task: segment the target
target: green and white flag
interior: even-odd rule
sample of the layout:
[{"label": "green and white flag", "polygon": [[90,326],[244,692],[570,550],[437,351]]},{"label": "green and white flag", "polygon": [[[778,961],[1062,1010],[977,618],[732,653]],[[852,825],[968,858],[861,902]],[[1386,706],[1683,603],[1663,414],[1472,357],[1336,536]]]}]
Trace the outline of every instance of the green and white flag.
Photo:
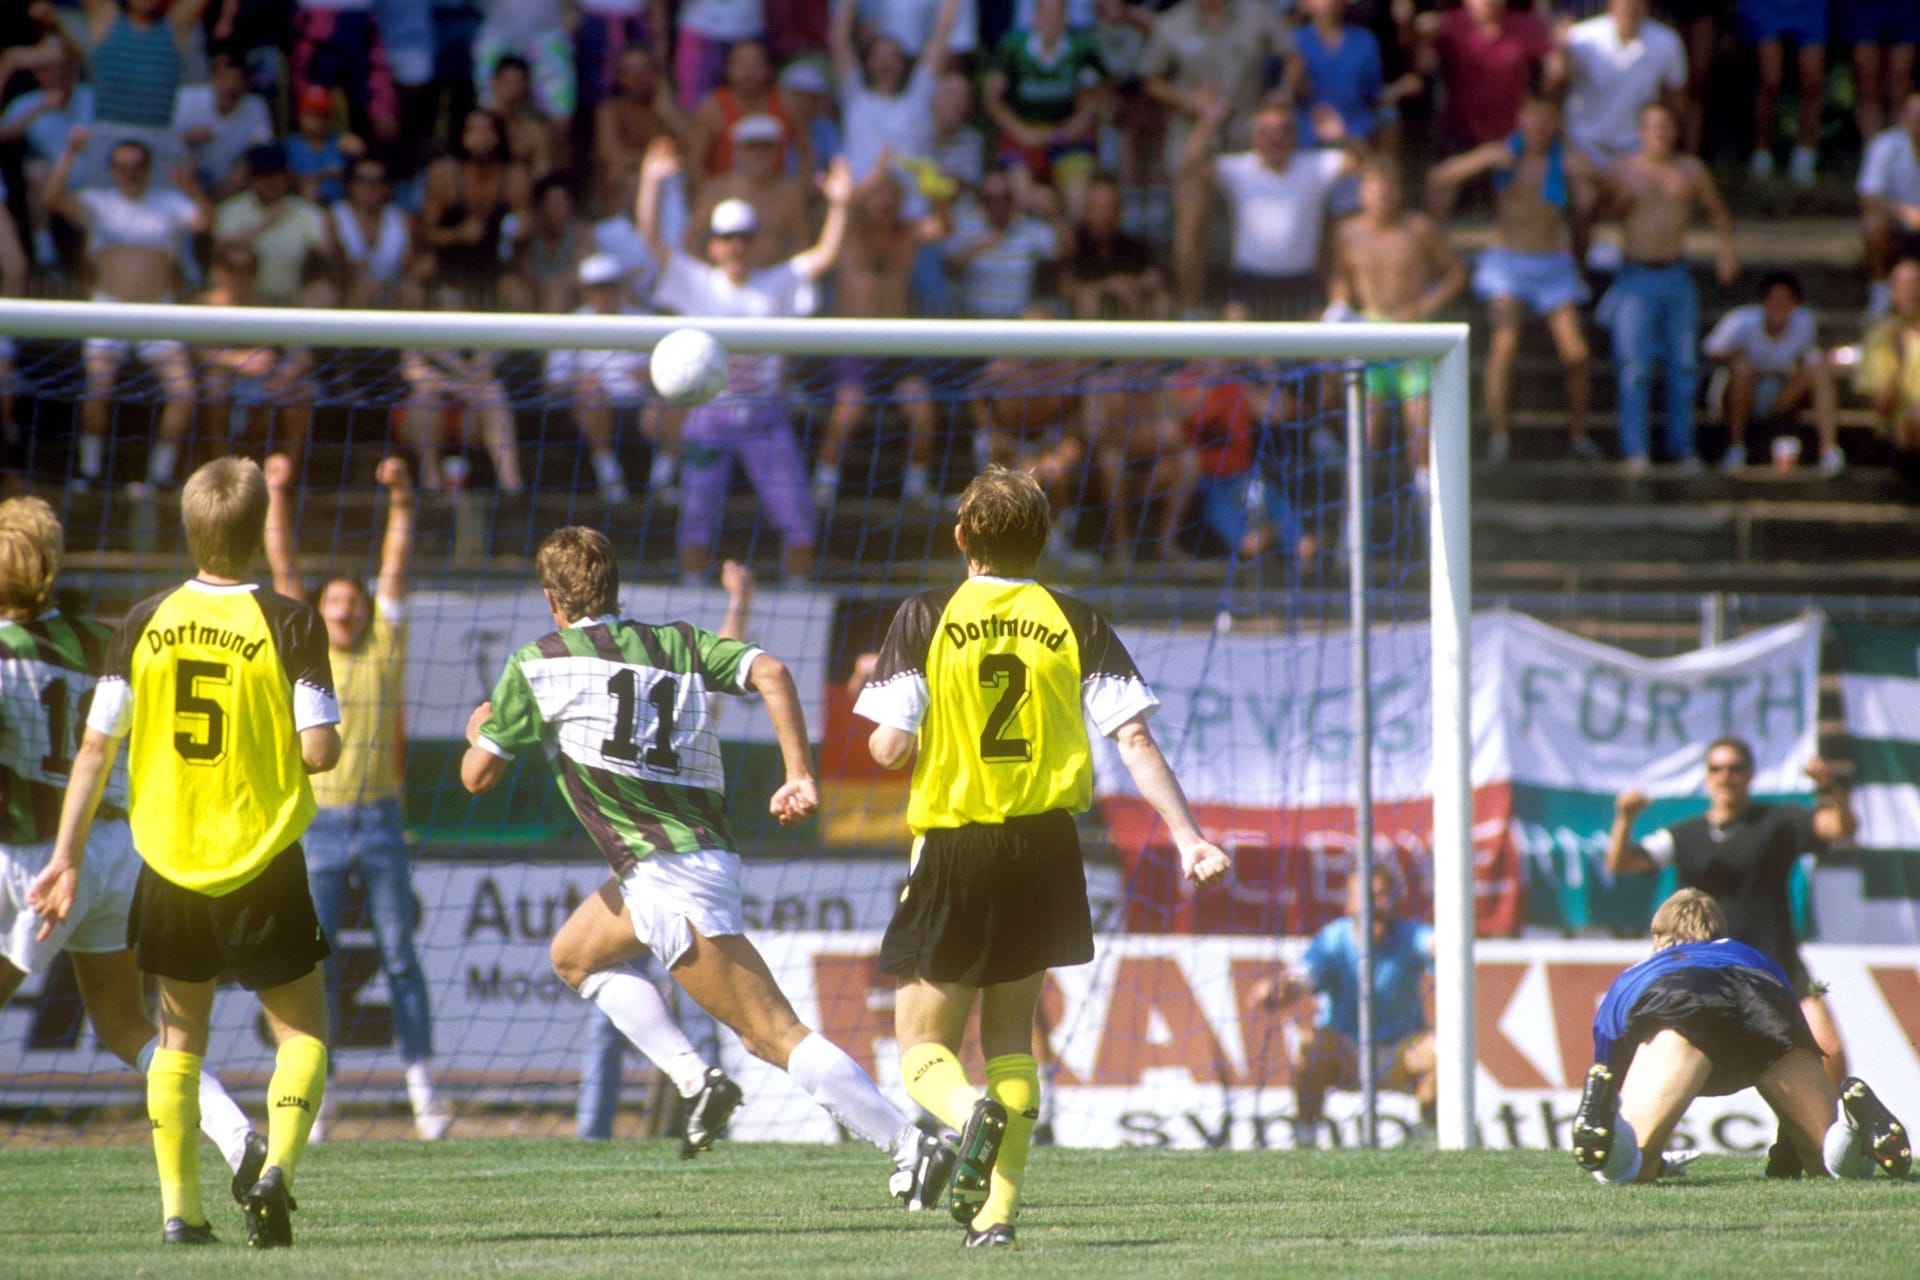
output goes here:
[{"label": "green and white flag", "polygon": [[1860,824],[1857,839],[1863,882],[1865,917],[1861,941],[1904,943],[1920,940],[1920,629],[1848,622],[1829,625],[1841,677],[1845,721],[1855,767],[1852,801]]}]

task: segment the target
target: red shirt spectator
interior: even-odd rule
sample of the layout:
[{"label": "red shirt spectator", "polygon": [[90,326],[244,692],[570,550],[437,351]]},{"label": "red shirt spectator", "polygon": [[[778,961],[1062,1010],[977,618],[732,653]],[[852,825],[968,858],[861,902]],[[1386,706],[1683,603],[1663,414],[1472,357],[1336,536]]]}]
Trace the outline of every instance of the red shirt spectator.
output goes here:
[{"label": "red shirt spectator", "polygon": [[1464,6],[1440,16],[1433,37],[1433,50],[1445,96],[1440,121],[1443,134],[1454,147],[1464,150],[1510,135],[1517,125],[1518,113],[1536,73],[1544,67],[1550,78],[1557,78],[1557,66],[1546,66],[1555,49],[1552,32],[1533,12],[1508,12],[1505,0],[1468,0]]},{"label": "red shirt spectator", "polygon": [[1196,378],[1206,375],[1186,375],[1175,380],[1174,403],[1196,452],[1199,472],[1207,477],[1230,478],[1247,472],[1253,465],[1257,440],[1252,402],[1243,383],[1235,382],[1194,383]]}]

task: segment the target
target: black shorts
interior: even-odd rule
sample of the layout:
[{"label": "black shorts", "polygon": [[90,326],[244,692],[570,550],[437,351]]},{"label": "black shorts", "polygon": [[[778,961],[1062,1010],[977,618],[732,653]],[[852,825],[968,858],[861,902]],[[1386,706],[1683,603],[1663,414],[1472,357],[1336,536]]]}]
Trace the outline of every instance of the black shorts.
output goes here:
[{"label": "black shorts", "polygon": [[228,971],[248,991],[270,989],[302,978],[331,953],[315,914],[302,847],[296,842],[274,857],[254,879],[225,895],[211,896],[174,884],[142,864],[128,923],[128,942],[143,973],[184,982],[207,982]]},{"label": "black shorts", "polygon": [[1794,993],[1767,973],[1747,967],[1681,969],[1654,981],[1634,1004],[1621,1045],[1629,1062],[1632,1050],[1664,1028],[1679,1032],[1709,1058],[1712,1068],[1702,1095],[1725,1096],[1749,1087],[1791,1049],[1802,1047],[1818,1055],[1820,1051]]},{"label": "black shorts", "polygon": [[1059,811],[1012,818],[1002,825],[977,825],[927,831],[904,895],[886,931],[879,955],[879,969],[905,979],[919,978],[977,988],[1016,981],[1051,968],[1083,964],[1093,959],[1092,923],[1077,833],[1071,814]]},{"label": "black shorts", "polygon": [[1318,320],[1327,304],[1325,283],[1317,273],[1289,276],[1269,276],[1235,269],[1230,280],[1229,293],[1231,300],[1245,305],[1253,320],[1291,322]]}]

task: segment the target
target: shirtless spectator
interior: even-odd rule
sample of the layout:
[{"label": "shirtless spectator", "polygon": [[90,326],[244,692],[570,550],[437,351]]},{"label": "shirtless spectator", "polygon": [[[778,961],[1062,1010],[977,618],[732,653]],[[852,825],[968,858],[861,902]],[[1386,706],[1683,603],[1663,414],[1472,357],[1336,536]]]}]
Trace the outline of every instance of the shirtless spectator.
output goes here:
[{"label": "shirtless spectator", "polygon": [[[1182,163],[1182,182],[1194,184],[1195,196],[1215,188],[1224,195],[1232,214],[1232,298],[1246,304],[1255,320],[1301,320],[1319,316],[1327,296],[1320,268],[1321,248],[1329,198],[1337,183],[1352,170],[1354,159],[1345,149],[1299,150],[1296,113],[1285,99],[1272,100],[1257,109],[1250,126],[1250,151],[1213,156],[1211,141],[1232,107],[1218,95],[1202,89],[1201,126],[1190,135]],[[1204,219],[1195,224],[1204,232]]]},{"label": "shirtless spectator", "polygon": [[695,189],[710,179],[727,173],[733,168],[733,126],[742,118],[765,115],[775,120],[781,128],[779,171],[807,172],[811,169],[810,143],[791,122],[775,81],[767,49],[759,40],[743,40],[727,49],[725,82],[711,92],[691,115],[689,129]]},{"label": "shirtless spectator", "polygon": [[[974,378],[968,400],[973,419],[976,463],[981,471],[989,464],[1017,468],[1033,475],[1047,493],[1052,519],[1048,548],[1060,560],[1074,559],[1073,534],[1083,493],[1088,456],[1083,379],[1086,371],[1083,362],[1000,356],[986,364]],[[1052,319],[1050,309],[1036,305],[1021,313],[1022,320]]]},{"label": "shirtless spectator", "polygon": [[1529,311],[1545,320],[1563,366],[1570,452],[1574,458],[1595,461],[1602,455],[1587,433],[1591,368],[1590,353],[1580,324],[1579,307],[1590,296],[1568,244],[1567,209],[1575,175],[1589,162],[1563,143],[1559,107],[1549,99],[1533,96],[1522,107],[1517,130],[1509,137],[1488,142],[1435,167],[1427,176],[1430,212],[1443,221],[1462,185],[1490,173],[1496,192],[1494,241],[1475,263],[1473,290],[1488,303],[1492,329],[1485,366],[1482,398],[1490,429],[1488,461],[1497,465],[1510,457],[1510,389],[1524,322]]},{"label": "shirtless spectator", "polygon": [[976,200],[965,203],[956,211],[954,228],[944,250],[947,268],[957,279],[961,306],[967,316],[986,319],[1010,319],[1019,315],[1034,301],[1039,270],[1059,258],[1064,248],[1065,228],[1058,220],[1057,200],[1050,188],[1038,187],[1028,191],[1033,205],[1025,212],[1019,207],[1013,175],[1007,168],[989,172],[980,182]]},{"label": "shirtless spectator", "polygon": [[[1141,556],[1169,562],[1180,553],[1176,538],[1200,476],[1198,454],[1171,396],[1169,382],[1157,362],[1121,362],[1091,375],[1086,400],[1086,433],[1092,452],[1093,472],[1107,505],[1110,531],[1105,549],[1122,568]],[[1148,526],[1157,506],[1158,519]]]},{"label": "shirtless spectator", "polygon": [[[1355,308],[1369,321],[1404,323],[1430,319],[1465,288],[1469,274],[1438,224],[1427,215],[1407,210],[1396,162],[1376,157],[1361,167],[1359,188],[1360,212],[1344,221],[1336,231],[1333,300]],[[1376,450],[1384,446],[1393,405],[1401,406],[1406,446],[1416,489],[1425,492],[1429,427],[1431,368],[1427,361],[1404,361],[1387,364],[1370,363],[1365,371],[1371,443]]]},{"label": "shirtless spectator", "polygon": [[1697,158],[1677,153],[1678,121],[1672,109],[1656,102],[1641,109],[1641,151],[1617,160],[1602,180],[1603,211],[1621,218],[1625,261],[1595,314],[1611,331],[1618,384],[1621,447],[1628,475],[1643,474],[1649,466],[1650,416],[1654,364],[1662,364],[1666,375],[1665,436],[1668,452],[1686,472],[1698,470],[1701,464],[1694,452],[1694,397],[1696,388],[1699,303],[1691,268],[1685,257],[1685,236],[1696,209],[1704,212],[1718,237],[1717,276],[1723,287],[1735,281],[1739,266],[1732,221],[1708,170]]},{"label": "shirtless spectator", "polygon": [[371,156],[354,161],[348,178],[346,199],[336,202],[330,209],[334,238],[341,257],[343,306],[361,308],[403,305],[417,300],[405,273],[413,244],[409,216],[392,200],[392,184],[384,162]]},{"label": "shirtless spectator", "polygon": [[1032,28],[1010,31],[992,53],[982,90],[986,115],[1000,133],[1000,161],[1019,163],[1024,182],[1053,186],[1061,195],[1070,215],[1077,215],[1085,185],[1095,169],[1094,126],[1098,109],[1098,90],[1106,74],[1087,34],[1067,28],[1067,0],[1034,0]]},{"label": "shirtless spectator", "polygon": [[1795,144],[1789,164],[1789,180],[1799,188],[1811,187],[1814,183],[1820,115],[1825,99],[1825,50],[1828,20],[1828,0],[1739,0],[1735,12],[1741,43],[1754,49],[1756,80],[1753,113],[1753,148],[1748,172],[1755,180],[1767,180],[1774,172],[1772,141],[1776,131],[1779,95],[1785,76],[1785,49],[1789,42],[1794,46],[1798,92]]},{"label": "shirtless spectator", "polygon": [[1071,255],[1064,261],[1063,295],[1076,318],[1136,320],[1169,318],[1170,308],[1164,280],[1148,243],[1121,230],[1122,195],[1117,178],[1101,173],[1090,182],[1082,215],[1074,229]]},{"label": "shirtless spectator", "polygon": [[1885,315],[1889,304],[1888,278],[1893,263],[1902,258],[1920,257],[1920,93],[1910,93],[1903,102],[1897,123],[1871,139],[1866,149],[1857,187],[1862,206],[1862,230],[1869,276],[1869,316]]},{"label": "shirtless spectator", "polygon": [[[908,215],[899,180],[883,162],[856,190],[850,203],[847,235],[835,268],[840,316],[892,319],[908,314],[908,293],[914,258],[923,247],[939,243],[951,229],[945,207],[916,218]],[[909,458],[903,477],[902,500],[925,503],[932,495],[929,470],[933,455],[936,417],[931,391],[910,360],[843,357],[836,361],[834,406],[813,473],[814,504],[830,508],[837,494],[843,448],[858,427],[864,406],[888,399],[905,414],[909,431]]]},{"label": "shirtless spectator", "polygon": [[688,215],[684,249],[697,257],[703,250],[713,209],[725,200],[741,200],[753,208],[758,225],[749,259],[750,270],[760,270],[792,257],[811,243],[808,202],[811,180],[789,175],[782,163],[784,130],[780,122],[765,114],[742,117],[731,126],[731,169],[702,183]]},{"label": "shirtless spectator", "polygon": [[[1156,20],[1139,65],[1147,95],[1170,112],[1163,153],[1169,179],[1178,177],[1189,136],[1204,125],[1201,118],[1210,95],[1217,95],[1227,112],[1217,130],[1226,149],[1238,151],[1247,145],[1249,123],[1261,95],[1263,74],[1269,59],[1280,59],[1284,67],[1281,90],[1290,94],[1298,79],[1298,61],[1291,32],[1273,10],[1255,0],[1182,0]],[[1176,189],[1174,206],[1175,281],[1178,304],[1190,308],[1201,304],[1206,278],[1206,226],[1209,210],[1203,193]]]},{"label": "shirtless spectator", "polygon": [[1911,490],[1920,485],[1920,259],[1905,257],[1894,265],[1889,275],[1890,313],[1873,324],[1865,336],[1855,380],[1856,391],[1868,398],[1872,409],[1890,438],[1894,467]]},{"label": "shirtless spectator", "polygon": [[563,152],[565,121],[550,122],[534,104],[531,66],[522,55],[509,53],[495,61],[490,80],[489,107],[504,124],[506,135],[506,153],[509,161],[522,167],[531,175],[543,175],[560,167],[559,157]]},{"label": "shirtless spectator", "polygon": [[652,51],[637,45],[621,49],[615,64],[614,92],[594,109],[594,176],[599,197],[629,208],[631,201],[620,198],[637,183],[640,166],[647,147],[656,136],[668,135],[685,143],[687,123],[673,102],[672,92]]},{"label": "shirtless spectator", "polygon": [[549,314],[563,314],[575,309],[580,264],[592,251],[587,230],[575,215],[574,200],[564,177],[555,173],[542,179],[534,186],[532,229],[522,246],[516,268],[536,310]]},{"label": "shirtless spectator", "polygon": [[174,133],[189,154],[201,186],[215,200],[234,193],[245,185],[247,174],[240,164],[252,148],[275,141],[274,127],[263,98],[248,90],[245,68],[234,50],[220,47],[210,54],[211,73],[208,83],[179,88],[173,118]]},{"label": "shirtless spectator", "polygon": [[1914,87],[1916,47],[1920,45],[1920,8],[1906,0],[1846,0],[1837,7],[1841,22],[1841,43],[1850,45],[1856,99],[1855,117],[1860,139],[1878,137],[1890,114],[1897,114]]},{"label": "shirtless spectator", "polygon": [[[1675,31],[1647,17],[1647,0],[1609,0],[1608,12],[1570,26],[1564,36],[1568,89],[1564,110],[1566,138],[1603,174],[1616,160],[1640,150],[1640,111],[1650,103],[1665,102],[1678,118],[1689,75],[1684,47]],[[1598,196],[1598,190],[1582,183],[1574,188],[1571,226],[1575,256],[1585,264]]]},{"label": "shirtless spectator", "polygon": [[259,266],[254,295],[260,306],[328,305],[331,300],[316,296],[305,287],[319,274],[330,270],[337,257],[331,221],[318,205],[295,192],[283,148],[276,142],[254,148],[247,153],[248,189],[220,203],[213,226],[216,242],[241,242],[253,248]]},{"label": "shirtless spectator", "polygon": [[1425,15],[1420,21],[1425,67],[1436,74],[1443,96],[1439,122],[1443,148],[1450,152],[1466,152],[1489,143],[1506,143],[1518,126],[1521,109],[1530,92],[1553,93],[1564,76],[1564,56],[1546,23],[1531,11],[1511,9],[1507,0],[1466,0],[1460,8],[1441,14]]},{"label": "shirtless spectator", "polygon": [[1792,272],[1774,271],[1761,278],[1758,303],[1733,308],[1719,321],[1703,343],[1703,351],[1725,374],[1724,411],[1730,446],[1722,462],[1723,471],[1737,472],[1747,459],[1747,431],[1753,416],[1778,420],[1791,431],[1802,408],[1812,405],[1819,448],[1817,470],[1824,476],[1837,475],[1846,464],[1837,442],[1837,383],[1827,353],[1819,344],[1813,314],[1803,306],[1800,282]]},{"label": "shirtless spectator", "polygon": [[[873,33],[862,48],[855,47],[855,0],[835,0],[830,38],[830,50],[842,108],[844,154],[857,184],[867,181],[885,156],[931,162],[934,149],[934,100],[960,0],[941,0],[920,58],[911,60],[898,34],[884,30]],[[917,211],[917,200],[908,207]]]},{"label": "shirtless spectator", "polygon": [[[462,488],[467,470],[463,453],[456,465],[444,457],[449,448],[462,449],[479,442],[491,456],[497,489],[506,494],[524,490],[511,405],[497,371],[497,353],[490,350],[404,350],[400,368],[409,393],[400,413],[403,441],[418,451],[421,462],[421,486],[427,491]],[[441,290],[437,300],[441,310],[463,311],[465,301],[455,290]]]},{"label": "shirtless spectator", "polygon": [[[130,141],[114,145],[108,157],[109,186],[75,191],[68,179],[76,157],[90,143],[86,129],[76,129],[48,178],[44,197],[50,211],[85,228],[93,267],[94,301],[156,303],[174,301],[184,236],[207,231],[211,221],[206,202],[184,166],[175,173],[176,190],[160,191],[152,188],[152,153],[144,144]],[[114,339],[90,339],[85,343],[86,393],[82,408],[76,484],[84,487],[104,480],[105,442],[117,374],[129,352],[139,355],[161,382],[164,400],[158,423],[158,439],[150,450],[145,488],[172,487],[181,444],[192,422],[195,388],[191,358],[184,343],[152,338],[135,343]]]},{"label": "shirtless spectator", "polygon": [[[630,348],[581,351],[559,349],[548,354],[544,377],[551,392],[570,401],[589,451],[589,459],[601,497],[608,502],[625,502],[630,495],[615,447],[614,415],[617,409],[639,407],[648,400],[647,352]],[[606,255],[593,254],[578,263],[578,279],[583,302],[576,315],[613,317],[641,314],[625,300],[624,273],[620,262]]]},{"label": "shirtless spectator", "polygon": [[[243,439],[261,454],[284,453],[296,477],[310,429],[314,401],[309,380],[313,365],[312,352],[301,346],[280,347],[252,344],[201,348],[202,436],[223,448]],[[242,242],[232,240],[215,249],[212,286],[198,298],[201,305],[242,307],[260,305],[255,290],[259,267],[254,249]]]}]

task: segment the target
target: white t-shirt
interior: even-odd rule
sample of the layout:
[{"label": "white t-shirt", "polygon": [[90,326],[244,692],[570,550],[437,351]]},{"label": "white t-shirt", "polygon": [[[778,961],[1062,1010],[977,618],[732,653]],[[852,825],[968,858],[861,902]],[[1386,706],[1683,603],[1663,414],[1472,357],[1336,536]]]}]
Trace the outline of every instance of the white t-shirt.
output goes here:
[{"label": "white t-shirt", "polygon": [[764,0],[685,0],[680,9],[679,26],[715,41],[730,43],[763,37],[765,33]]},{"label": "white t-shirt", "polygon": [[930,159],[935,151],[935,126],[930,108],[937,83],[933,58],[919,59],[901,93],[890,97],[869,89],[859,68],[839,84],[842,109],[842,150],[855,182],[865,179],[876,167],[882,149],[890,148],[895,156]]},{"label": "white t-shirt", "polygon": [[1782,333],[1775,335],[1766,332],[1762,307],[1757,303],[1731,309],[1715,326],[1703,343],[1703,349],[1709,357],[1724,358],[1737,354],[1743,355],[1761,374],[1788,375],[1818,351],[1815,320],[1806,307],[1795,307]]},{"label": "white t-shirt", "polygon": [[1215,176],[1229,202],[1233,215],[1232,260],[1234,269],[1264,276],[1301,276],[1318,270],[1321,238],[1328,196],[1342,176],[1346,156],[1338,150],[1298,150],[1284,172],[1274,173],[1253,151],[1215,157]]},{"label": "white t-shirt", "polygon": [[[592,376],[608,398],[617,402],[644,400],[649,382],[647,353],[642,350],[554,350],[547,355],[545,374],[547,383],[558,391],[566,391],[582,376]],[[582,306],[573,313],[580,316],[594,316],[602,314],[587,306]],[[621,316],[634,316],[646,314],[637,308],[622,306]]]},{"label": "white t-shirt", "polygon": [[336,238],[346,262],[355,267],[364,267],[373,281],[386,286],[397,281],[405,265],[409,249],[410,235],[406,218],[394,204],[390,203],[381,208],[376,241],[368,244],[361,225],[346,200],[334,202],[330,209]]},{"label": "white t-shirt", "polygon": [[97,256],[108,248],[128,246],[156,249],[178,254],[182,236],[192,231],[199,212],[191,200],[179,191],[148,189],[138,200],[129,200],[113,187],[80,190],[73,195],[86,216],[90,254]]},{"label": "white t-shirt", "polygon": [[231,113],[223,116],[218,112],[211,84],[183,85],[177,92],[172,124],[172,131],[179,137],[190,130],[205,128],[211,131],[211,137],[196,147],[190,148],[196,170],[214,185],[222,184],[251,147],[275,141],[272,121],[265,103],[256,93],[244,94]]},{"label": "white t-shirt", "polygon": [[[814,279],[800,269],[797,257],[750,274],[743,284],[735,286],[721,270],[672,250],[653,297],[659,306],[689,317],[756,318],[802,317],[811,314],[815,305]],[[784,364],[780,355],[735,355],[730,356],[727,392],[738,394],[778,394]]]},{"label": "white t-shirt", "polygon": [[1643,107],[1660,99],[1663,91],[1680,91],[1688,82],[1684,45],[1674,30],[1649,18],[1633,41],[1622,45],[1612,15],[1604,14],[1573,25],[1567,45],[1569,86],[1564,115],[1567,136],[1574,144],[1599,159],[1638,151],[1638,114]]},{"label": "white t-shirt", "polygon": [[1900,204],[1920,205],[1920,158],[1911,136],[1904,128],[1896,125],[1878,134],[1867,146],[1857,184],[1858,195],[1877,197]]}]

